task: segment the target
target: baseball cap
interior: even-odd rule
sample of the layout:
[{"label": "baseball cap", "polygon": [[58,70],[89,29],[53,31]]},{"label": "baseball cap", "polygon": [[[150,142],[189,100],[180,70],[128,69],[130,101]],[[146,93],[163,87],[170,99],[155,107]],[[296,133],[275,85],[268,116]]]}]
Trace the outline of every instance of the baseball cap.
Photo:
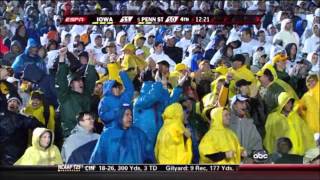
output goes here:
[{"label": "baseball cap", "polygon": [[165,60],[161,60],[156,64],[160,64],[165,66],[170,67],[170,64]]},{"label": "baseball cap", "polygon": [[248,97],[246,97],[240,94],[238,94],[234,96],[233,97],[231,100],[231,106],[232,106],[238,101],[243,101],[241,102],[248,100]]},{"label": "baseball cap", "polygon": [[143,34],[139,33],[134,37],[135,42],[136,41],[141,38],[145,40],[146,40],[146,39]]},{"label": "baseball cap", "polygon": [[235,83],[236,87],[240,88],[242,86],[246,86],[251,85],[251,82],[249,81],[244,80],[246,79],[243,79],[239,80]]},{"label": "baseball cap", "polygon": [[165,38],[166,40],[170,39],[175,38],[175,36],[171,35],[167,35]]}]

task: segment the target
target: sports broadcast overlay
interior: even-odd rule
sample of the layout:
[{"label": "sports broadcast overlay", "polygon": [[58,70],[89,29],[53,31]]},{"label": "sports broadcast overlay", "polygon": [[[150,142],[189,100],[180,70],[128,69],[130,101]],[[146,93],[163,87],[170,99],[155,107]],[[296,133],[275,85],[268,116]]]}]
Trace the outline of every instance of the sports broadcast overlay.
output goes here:
[{"label": "sports broadcast overlay", "polygon": [[139,178],[153,176],[167,180],[167,176],[197,180],[226,178],[229,174],[232,180],[252,178],[274,180],[283,179],[320,180],[320,0],[0,0],[0,180],[35,179],[48,180],[71,176],[79,180],[87,178],[121,177],[125,179],[132,176]]},{"label": "sports broadcast overlay", "polygon": [[116,15],[114,16],[72,16],[66,17],[62,20],[62,24],[67,25],[77,24],[90,25],[126,25],[130,24],[137,25],[167,25],[182,24],[180,25],[187,24],[203,24],[222,25],[220,24],[227,25],[250,25],[262,23],[261,22],[262,15],[247,15],[241,16],[237,15],[221,16],[168,16],[170,15],[164,16],[132,16],[126,15],[124,16]]}]

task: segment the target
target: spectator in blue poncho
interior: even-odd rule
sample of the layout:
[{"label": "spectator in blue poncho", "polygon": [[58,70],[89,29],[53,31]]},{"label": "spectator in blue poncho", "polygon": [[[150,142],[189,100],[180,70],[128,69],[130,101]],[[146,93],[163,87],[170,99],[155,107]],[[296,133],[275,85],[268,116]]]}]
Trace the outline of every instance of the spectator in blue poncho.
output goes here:
[{"label": "spectator in blue poncho", "polygon": [[41,61],[40,57],[38,55],[38,49],[39,45],[34,39],[30,38],[28,40],[27,46],[25,50],[21,55],[17,56],[15,60],[12,65],[12,68],[16,77],[20,77],[21,76],[24,69],[28,64],[36,64],[42,71],[46,72],[46,66],[44,61]]},{"label": "spectator in blue poncho", "polygon": [[[103,122],[105,127],[110,127],[116,124],[116,120],[119,118],[121,106],[124,103],[130,104],[132,100],[134,93],[134,86],[127,73],[123,71],[119,74],[123,83],[123,86],[118,82],[114,80],[109,80],[104,83],[103,88],[103,97],[99,103],[98,112],[100,118]],[[125,90],[121,93],[121,89],[124,85]]]},{"label": "spectator in blue poncho", "polygon": [[301,37],[305,30],[307,26],[308,22],[308,21],[304,19],[299,19],[301,20],[298,20],[295,26],[295,33],[296,31],[299,36],[300,37]]},{"label": "spectator in blue poncho", "polygon": [[112,127],[106,129],[102,134],[96,145],[89,162],[91,164],[99,164],[103,163],[110,164],[139,164],[143,163],[147,161],[146,154],[149,148],[147,141],[148,141],[146,134],[137,127],[132,126],[132,112],[128,104],[123,104],[120,111],[121,116],[118,117],[116,125]]},{"label": "spectator in blue poncho", "polygon": [[142,79],[143,79],[144,83],[143,84],[140,92],[140,96],[135,100],[134,105],[133,111],[134,117],[134,125],[139,128],[147,134],[150,144],[152,148],[148,153],[148,159],[155,163],[153,148],[155,144],[158,132],[163,124],[162,118],[162,114],[167,106],[178,101],[179,98],[182,93],[181,85],[185,82],[182,80],[180,80],[178,87],[173,89],[172,95],[169,94],[168,90],[164,88],[161,82],[154,82],[154,78],[146,73],[145,73]]},{"label": "spectator in blue poncho", "polygon": [[161,26],[156,33],[155,40],[155,42],[163,42],[164,40],[164,36],[166,35],[167,29],[166,27],[162,26]]}]

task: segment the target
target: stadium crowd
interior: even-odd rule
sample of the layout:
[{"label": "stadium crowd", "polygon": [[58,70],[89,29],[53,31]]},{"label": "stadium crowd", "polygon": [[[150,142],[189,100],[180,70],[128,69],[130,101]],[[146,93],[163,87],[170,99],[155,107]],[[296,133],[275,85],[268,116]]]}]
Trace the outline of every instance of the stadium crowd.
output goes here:
[{"label": "stadium crowd", "polygon": [[[320,4],[316,1],[243,1],[131,0],[107,1],[33,0],[19,1],[7,0],[0,3],[0,165],[32,165],[77,164],[181,164],[202,163],[225,164],[258,163],[253,156],[257,152],[265,151],[270,157],[262,163],[289,163],[308,164],[319,163],[320,103],[319,91],[320,65]],[[68,15],[151,14],[155,15],[168,14],[206,14],[217,15],[240,14],[264,14],[261,23],[254,25],[126,25],[121,26],[107,25],[62,25],[61,20]]]}]

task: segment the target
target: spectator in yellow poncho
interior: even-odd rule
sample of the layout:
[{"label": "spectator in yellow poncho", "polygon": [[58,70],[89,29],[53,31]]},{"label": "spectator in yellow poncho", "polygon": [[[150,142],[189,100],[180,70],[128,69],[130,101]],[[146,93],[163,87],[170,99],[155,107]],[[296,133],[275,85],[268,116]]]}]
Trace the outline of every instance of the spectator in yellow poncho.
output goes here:
[{"label": "spectator in yellow poncho", "polygon": [[191,133],[185,127],[183,122],[184,118],[183,110],[182,106],[178,103],[174,103],[167,107],[162,115],[164,123],[158,134],[156,143],[155,148],[155,156],[157,163],[162,164],[187,164],[191,163],[192,159],[192,148]]},{"label": "spectator in yellow poncho", "polygon": [[219,107],[212,110],[210,114],[211,118],[211,123],[209,131],[205,134],[201,141],[199,145],[200,159],[201,164],[209,163],[218,164],[239,164],[241,160],[241,155],[245,156],[245,152],[242,147],[241,147],[237,137],[232,130],[228,128],[230,121],[230,114],[227,110],[222,107]]},{"label": "spectator in yellow poncho", "polygon": [[299,112],[304,120],[305,120],[310,129],[315,133],[320,133],[320,94],[319,96],[320,86],[319,79],[317,75],[311,75],[307,77],[307,86],[309,90],[304,94],[299,103]]},{"label": "spectator in yellow poncho", "polygon": [[175,65],[175,68],[173,72],[170,72],[169,77],[169,81],[172,86],[172,88],[176,87],[178,84],[178,80],[182,77],[188,73],[188,68],[185,64],[179,63]]},{"label": "spectator in yellow poncho", "polygon": [[144,46],[144,44],[146,40],[146,39],[143,34],[139,33],[134,37],[134,44],[137,49],[139,49],[143,50],[145,57],[148,57],[150,54],[150,49],[148,47]]},{"label": "spectator in yellow poncho", "polygon": [[124,70],[126,70],[131,80],[133,80],[136,75],[141,71],[144,70],[147,65],[148,64],[144,61],[138,58],[135,54],[135,47],[134,45],[129,43],[124,46],[122,50],[124,52],[124,56],[123,60],[121,64],[121,68]]},{"label": "spectator in yellow poncho", "polygon": [[264,92],[262,95],[262,99],[264,102],[266,106],[266,113],[270,113],[276,110],[276,108],[278,105],[278,96],[279,96],[281,92],[287,92],[297,101],[298,97],[296,93],[292,87],[289,84],[278,78],[276,71],[272,65],[273,64],[265,64],[263,68],[256,73],[256,75],[260,82],[262,87],[264,88]]},{"label": "spectator in yellow poncho", "polygon": [[219,76],[216,80],[211,83],[211,88],[212,92],[204,96],[202,99],[204,109],[202,110],[201,115],[205,120],[210,121],[210,117],[208,114],[213,108],[220,107],[224,107],[226,104],[228,99],[229,87],[229,82],[225,76]]},{"label": "spectator in yellow poncho", "polygon": [[232,80],[230,84],[230,88],[229,99],[231,99],[235,94],[235,82],[239,80],[243,79],[252,83],[251,84],[249,87],[250,89],[250,97],[254,97],[257,95],[258,91],[258,82],[253,73],[253,72],[248,69],[246,64],[245,63],[245,57],[241,54],[236,54],[232,59],[232,66],[233,67],[229,68],[229,73],[233,74],[232,75],[233,81]]},{"label": "spectator in yellow poncho", "polygon": [[44,94],[40,91],[34,91],[31,93],[31,97],[28,104],[22,111],[24,114],[35,117],[38,121],[45,125],[45,127],[53,131],[54,133],[55,129],[55,111],[53,106],[44,103]]},{"label": "spectator in yellow poncho", "polygon": [[288,137],[292,142],[293,146],[290,153],[292,154],[303,155],[309,149],[315,147],[315,142],[311,131],[308,127],[303,119],[302,119],[294,108],[294,98],[290,94],[286,92],[282,92],[278,98],[278,105],[277,110],[269,115],[267,119],[265,127],[266,133],[264,140],[264,145],[269,153],[274,153],[276,149],[276,143],[279,138],[284,137]]},{"label": "spectator in yellow poncho", "polygon": [[37,128],[33,131],[32,142],[32,146],[27,149],[24,154],[14,165],[53,165],[62,164],[63,162],[58,148],[54,145],[53,146],[54,138],[54,134],[51,130],[44,128]]}]

